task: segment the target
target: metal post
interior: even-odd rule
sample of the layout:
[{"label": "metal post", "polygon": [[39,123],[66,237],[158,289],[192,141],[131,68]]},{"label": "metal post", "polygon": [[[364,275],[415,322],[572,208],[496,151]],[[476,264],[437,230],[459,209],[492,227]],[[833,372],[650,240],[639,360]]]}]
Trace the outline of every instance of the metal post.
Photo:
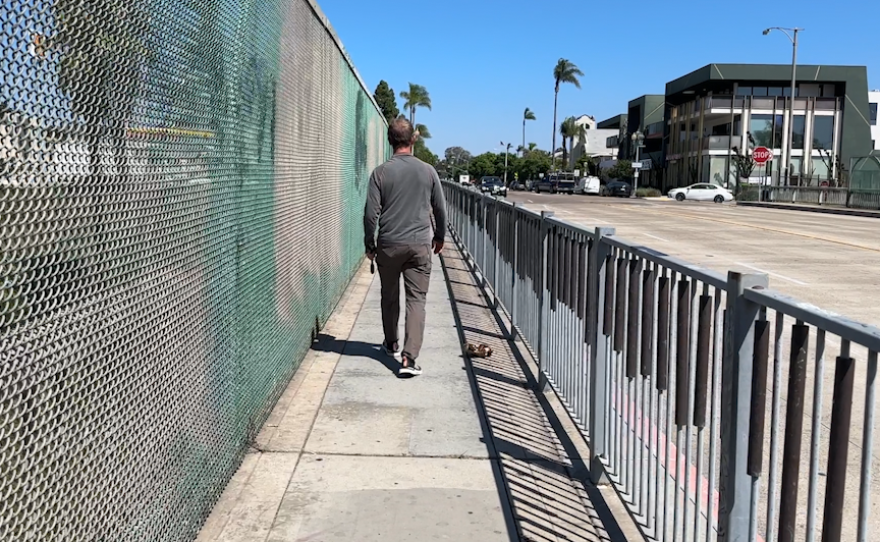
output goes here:
[{"label": "metal post", "polygon": [[[633,194],[634,198],[638,189],[639,176],[640,172],[640,168],[634,168],[634,179]],[[636,162],[638,163],[640,160],[640,145],[638,141],[636,141]]]},{"label": "metal post", "polygon": [[755,323],[760,315],[760,306],[745,299],[744,291],[754,288],[767,288],[769,283],[766,275],[730,272],[728,276],[727,307],[727,328],[724,335],[728,346],[724,350],[721,381],[721,458],[719,484],[720,501],[719,510],[718,542],[747,542],[750,538],[750,506],[753,479],[748,472],[748,447],[755,330]]},{"label": "metal post", "polygon": [[501,201],[496,199],[492,206],[493,212],[494,233],[492,246],[494,255],[493,272],[493,280],[492,285],[493,293],[494,307],[497,311],[500,305],[499,296],[499,263],[501,260],[500,252],[499,227],[499,208]]},{"label": "metal post", "polygon": [[607,454],[606,412],[609,406],[607,395],[607,364],[609,349],[609,340],[600,325],[606,310],[605,303],[606,297],[605,292],[608,257],[611,249],[602,239],[615,234],[614,228],[597,228],[593,244],[587,285],[588,289],[588,311],[586,315],[588,340],[590,351],[590,373],[589,377],[590,395],[589,414],[590,456],[590,471],[591,481],[595,484],[607,484],[608,480],[602,460]]},{"label": "metal post", "polygon": [[541,235],[540,282],[541,286],[538,298],[538,344],[537,348],[538,358],[538,392],[542,392],[548,389],[548,383],[545,371],[545,366],[547,359],[547,319],[545,314],[546,310],[546,292],[548,285],[547,267],[548,262],[549,226],[547,219],[555,214],[549,211],[541,211]]},{"label": "metal post", "polygon": [[520,231],[519,208],[521,204],[517,203],[513,205],[512,213],[514,218],[513,235],[513,254],[512,258],[511,289],[512,293],[511,297],[510,318],[511,322],[510,339],[514,341],[517,337],[517,327],[518,323],[517,318],[518,296],[518,281],[519,253],[518,248]]},{"label": "metal post", "polygon": [[786,165],[786,186],[790,185],[791,175],[791,169],[793,146],[793,135],[794,107],[796,92],[796,77],[797,55],[797,43],[799,29],[795,28],[793,31],[793,37],[792,39],[793,47],[791,85],[791,91],[789,117]]},{"label": "metal post", "polygon": [[482,286],[485,289],[487,282],[486,274],[487,262],[487,239],[488,235],[487,226],[487,201],[485,196],[480,196],[480,207],[481,223],[480,232],[481,246],[480,250],[481,252],[479,268]]}]

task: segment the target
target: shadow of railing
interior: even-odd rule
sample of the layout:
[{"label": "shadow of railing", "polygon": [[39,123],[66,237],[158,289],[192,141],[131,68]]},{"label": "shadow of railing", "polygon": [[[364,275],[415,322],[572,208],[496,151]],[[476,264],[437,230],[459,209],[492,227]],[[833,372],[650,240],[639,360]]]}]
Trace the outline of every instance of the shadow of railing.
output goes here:
[{"label": "shadow of railing", "polygon": [[489,439],[490,451],[496,459],[519,536],[523,541],[544,542],[563,540],[615,542],[627,540],[598,489],[589,483],[589,473],[575,446],[546,397],[535,393],[536,384],[516,343],[508,339],[500,317],[477,284],[465,261],[453,245],[443,253],[443,265],[456,322],[462,342],[483,343],[493,348],[492,356],[484,359],[474,358],[467,363],[478,408],[482,412]]}]

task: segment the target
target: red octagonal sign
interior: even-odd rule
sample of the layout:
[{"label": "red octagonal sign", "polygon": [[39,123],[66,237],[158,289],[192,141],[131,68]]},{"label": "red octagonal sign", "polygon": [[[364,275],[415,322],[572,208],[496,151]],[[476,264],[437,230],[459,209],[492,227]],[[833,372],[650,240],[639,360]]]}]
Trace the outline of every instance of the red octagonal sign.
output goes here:
[{"label": "red octagonal sign", "polygon": [[773,160],[773,152],[769,149],[765,147],[758,147],[754,149],[752,156],[754,160],[758,164],[764,164],[769,161]]}]

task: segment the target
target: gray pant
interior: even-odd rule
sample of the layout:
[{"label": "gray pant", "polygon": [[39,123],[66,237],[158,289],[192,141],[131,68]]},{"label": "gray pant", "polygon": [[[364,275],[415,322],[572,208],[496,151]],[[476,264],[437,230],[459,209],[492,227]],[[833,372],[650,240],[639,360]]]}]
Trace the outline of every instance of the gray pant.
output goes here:
[{"label": "gray pant", "polygon": [[406,305],[405,338],[402,353],[408,360],[416,360],[419,355],[423,342],[426,313],[425,306],[432,266],[432,250],[430,245],[402,245],[394,246],[378,247],[376,260],[381,282],[381,306],[385,341],[390,345],[398,341],[398,325],[400,313],[400,275],[403,275],[405,291]]}]

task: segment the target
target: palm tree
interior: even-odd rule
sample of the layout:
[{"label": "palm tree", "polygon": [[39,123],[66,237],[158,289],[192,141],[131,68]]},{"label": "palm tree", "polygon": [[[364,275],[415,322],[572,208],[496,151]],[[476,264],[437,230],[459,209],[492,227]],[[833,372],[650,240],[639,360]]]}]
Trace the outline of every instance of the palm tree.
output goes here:
[{"label": "palm tree", "polygon": [[405,100],[404,106],[410,113],[410,121],[415,127],[415,116],[417,107],[424,107],[431,110],[431,100],[428,92],[424,86],[411,83],[409,83],[409,90],[400,92],[400,97]]},{"label": "palm tree", "polygon": [[559,128],[559,132],[562,137],[562,161],[567,167],[568,161],[568,154],[566,146],[568,138],[574,139],[577,129],[577,125],[574,117],[567,117],[561,124]]},{"label": "palm tree", "polygon": [[427,127],[423,124],[419,124],[415,126],[415,129],[421,139],[429,139],[432,137]]},{"label": "palm tree", "polygon": [[557,111],[558,94],[562,83],[570,83],[580,89],[580,82],[578,77],[584,75],[582,71],[573,63],[566,59],[560,58],[554,69],[555,86],[554,109],[553,134],[553,141],[551,149],[556,149]]},{"label": "palm tree", "polygon": [[522,144],[523,154],[525,149],[526,143],[526,122],[530,120],[536,120],[535,114],[529,108],[525,108],[523,116],[523,142]]}]

